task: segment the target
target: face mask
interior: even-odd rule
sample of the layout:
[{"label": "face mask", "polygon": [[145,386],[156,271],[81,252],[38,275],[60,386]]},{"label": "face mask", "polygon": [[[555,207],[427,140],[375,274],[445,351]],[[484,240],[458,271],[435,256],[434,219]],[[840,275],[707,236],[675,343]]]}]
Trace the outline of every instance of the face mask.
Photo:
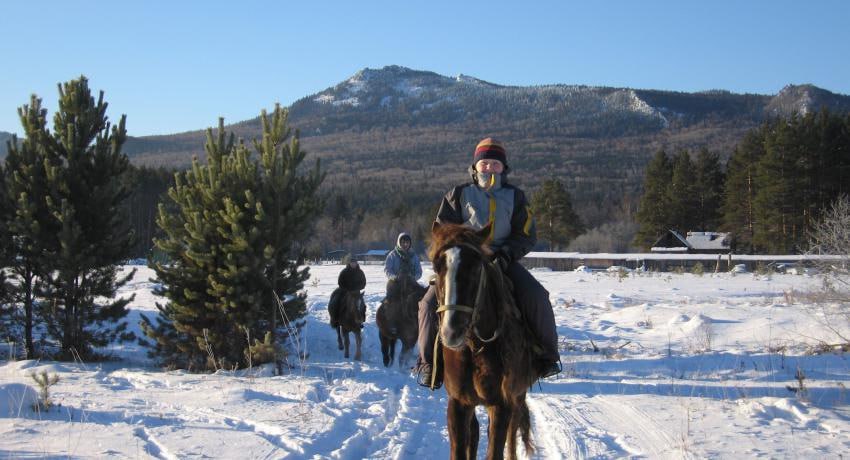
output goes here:
[{"label": "face mask", "polygon": [[478,185],[482,188],[486,190],[496,189],[500,188],[501,184],[501,174],[483,173],[477,171],[476,176]]}]

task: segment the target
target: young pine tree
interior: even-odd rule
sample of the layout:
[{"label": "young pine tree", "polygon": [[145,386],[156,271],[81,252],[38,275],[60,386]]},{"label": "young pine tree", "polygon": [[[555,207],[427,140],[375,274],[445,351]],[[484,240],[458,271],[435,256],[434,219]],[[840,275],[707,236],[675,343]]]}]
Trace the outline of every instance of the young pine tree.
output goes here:
[{"label": "young pine tree", "polygon": [[27,139],[33,139],[45,156],[46,199],[47,211],[51,217],[46,228],[50,235],[41,249],[49,262],[43,275],[43,303],[39,313],[49,335],[60,344],[62,358],[91,357],[94,347],[104,346],[113,341],[133,339],[133,334],[126,332],[126,307],[133,297],[101,302],[97,298],[113,299],[118,288],[127,282],[132,273],[118,279],[118,264],[128,256],[134,238],[123,212],[123,203],[128,194],[123,177],[130,163],[120,149],[126,138],[125,115],[115,127],[109,123],[106,114],[107,105],[101,91],[97,101],[92,95],[85,77],[59,85],[59,108],[54,117],[52,134],[41,122],[30,123],[30,117],[22,118]]},{"label": "young pine tree", "polygon": [[667,190],[672,178],[672,167],[670,159],[662,149],[653,158],[647,166],[643,187],[644,191],[636,216],[637,222],[640,228],[635,236],[634,244],[639,247],[647,249],[665,232],[670,229],[673,222],[670,207],[670,198]]},{"label": "young pine tree", "polygon": [[257,156],[252,156],[245,144],[234,144],[233,135],[225,136],[223,119],[219,121],[218,136],[214,136],[211,129],[207,131],[207,165],[202,165],[195,159],[191,170],[175,175],[176,183],[169,191],[172,209],[161,204],[157,223],[167,236],[155,240],[155,246],[170,257],[169,263],[152,265],[163,286],[159,293],[169,299],[167,304],[158,306],[162,315],[155,323],[144,317],[142,326],[146,335],[155,341],[150,354],[169,366],[191,368],[245,367],[249,362],[251,344],[260,338],[274,345],[280,321],[293,321],[305,313],[304,297],[298,293],[309,275],[306,268],[299,268],[303,262],[301,247],[322,207],[317,191],[323,178],[317,161],[315,169],[301,174],[298,169],[304,158],[297,135],[292,136],[287,125],[287,112],[277,105],[271,117],[262,112],[263,138],[252,142]]},{"label": "young pine tree", "polygon": [[536,218],[539,238],[547,242],[549,251],[565,248],[574,239],[586,231],[580,219],[573,209],[570,194],[559,180],[552,178],[545,180],[539,189],[531,197],[531,207]]},{"label": "young pine tree", "polygon": [[18,112],[27,137],[21,142],[15,137],[9,142],[4,173],[4,204],[7,214],[4,218],[10,236],[15,235],[9,241],[12,258],[6,266],[15,282],[10,288],[10,299],[12,303],[22,309],[22,315],[17,315],[17,325],[23,332],[24,349],[27,359],[36,356],[33,336],[36,300],[42,273],[47,272],[50,259],[45,257],[45,249],[52,241],[58,229],[58,222],[51,216],[47,207],[47,184],[44,149],[39,143],[39,137],[46,132],[46,110],[41,107],[41,100],[33,95],[30,104],[20,108]]}]

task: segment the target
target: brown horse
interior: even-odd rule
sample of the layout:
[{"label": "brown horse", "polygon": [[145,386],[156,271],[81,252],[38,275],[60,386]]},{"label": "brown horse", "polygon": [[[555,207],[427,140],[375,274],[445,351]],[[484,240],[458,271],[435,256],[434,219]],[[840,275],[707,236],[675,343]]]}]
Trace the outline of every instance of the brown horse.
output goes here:
[{"label": "brown horse", "polygon": [[389,368],[395,357],[396,342],[401,341],[401,349],[398,361],[399,368],[404,368],[418,337],[418,302],[427,290],[411,277],[401,277],[388,283],[387,297],[383,300],[376,313],[376,324],[379,331],[384,366]]},{"label": "brown horse", "polygon": [[492,254],[484,242],[490,227],[478,232],[459,225],[444,224],[434,226],[430,254],[437,277],[438,314],[440,322],[439,335],[442,346],[444,382],[449,397],[447,419],[452,459],[471,459],[477,456],[479,426],[474,407],[484,405],[488,409],[489,423],[487,459],[503,459],[506,441],[510,458],[516,458],[517,432],[521,434],[526,453],[534,451],[530,435],[530,417],[525,398],[528,389],[536,379],[532,363],[532,348],[521,321],[509,287],[510,282],[498,267],[491,262]]},{"label": "brown horse", "polygon": [[362,337],[361,332],[365,318],[363,316],[361,312],[365,310],[365,303],[362,292],[356,291],[345,291],[339,300],[340,304],[338,308],[338,319],[339,325],[337,328],[338,349],[343,350],[345,358],[349,358],[349,350],[350,342],[349,333],[353,333],[356,341],[356,348],[354,356],[354,360],[361,360],[361,351]]}]

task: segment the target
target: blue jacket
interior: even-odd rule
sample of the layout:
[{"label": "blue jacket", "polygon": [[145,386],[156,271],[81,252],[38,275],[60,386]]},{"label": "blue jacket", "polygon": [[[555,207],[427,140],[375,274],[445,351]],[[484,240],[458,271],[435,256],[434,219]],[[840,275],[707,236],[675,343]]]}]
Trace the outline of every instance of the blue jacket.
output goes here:
[{"label": "blue jacket", "polygon": [[401,233],[398,238],[396,247],[388,254],[385,263],[385,273],[389,279],[394,279],[402,275],[406,275],[410,276],[415,280],[420,280],[422,273],[421,264],[418,256],[413,250],[404,251],[401,247],[400,241],[403,236],[408,235],[405,233]]}]

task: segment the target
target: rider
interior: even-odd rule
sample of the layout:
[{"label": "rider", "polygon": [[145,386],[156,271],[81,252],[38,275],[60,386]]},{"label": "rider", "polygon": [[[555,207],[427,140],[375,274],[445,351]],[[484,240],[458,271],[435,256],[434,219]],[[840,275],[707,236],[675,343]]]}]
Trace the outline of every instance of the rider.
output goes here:
[{"label": "rider", "polygon": [[[468,168],[473,181],[453,188],[443,198],[435,222],[439,224],[449,223],[463,224],[479,231],[490,224],[490,236],[488,240],[496,261],[512,282],[517,303],[542,348],[535,358],[535,367],[542,378],[557,374],[561,370],[554,316],[548,292],[518,261],[531,250],[536,242],[536,230],[524,192],[506,181],[509,168],[506,161],[506,150],[500,142],[492,138],[484,138],[475,148],[472,165]],[[431,387],[433,347],[436,339],[436,295],[433,283],[419,303],[419,357],[418,364],[420,385]],[[437,388],[441,381],[441,375],[436,375]]]},{"label": "rider", "polygon": [[402,293],[397,292],[400,288],[397,281],[402,278],[407,277],[415,281],[419,280],[422,274],[421,264],[418,256],[415,252],[411,250],[412,239],[409,234],[403,232],[398,235],[396,247],[387,255],[384,267],[384,271],[388,278],[387,287],[387,297],[393,299]]},{"label": "rider", "polygon": [[[364,289],[366,284],[365,274],[359,266],[358,262],[352,257],[347,265],[340,273],[338,277],[338,287],[333,292],[328,303],[328,310],[330,317],[330,323],[331,327],[336,328],[339,326],[338,319],[339,300],[346,291],[358,292]],[[361,317],[365,320],[365,311],[361,305]]]}]

